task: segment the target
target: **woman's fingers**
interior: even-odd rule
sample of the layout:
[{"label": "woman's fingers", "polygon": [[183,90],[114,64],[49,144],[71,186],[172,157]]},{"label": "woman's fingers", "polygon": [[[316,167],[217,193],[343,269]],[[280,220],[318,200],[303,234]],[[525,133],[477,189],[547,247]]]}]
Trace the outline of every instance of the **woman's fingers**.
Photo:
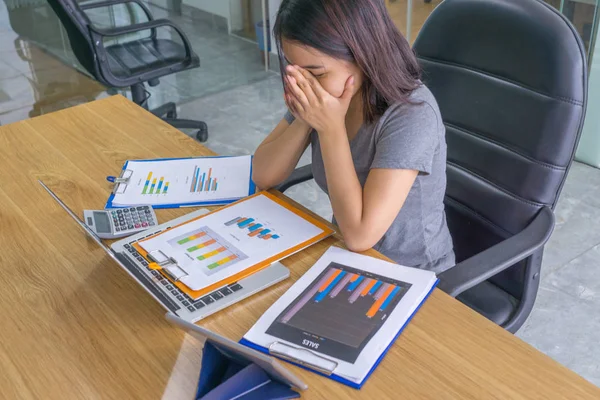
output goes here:
[{"label": "woman's fingers", "polygon": [[294,95],[290,94],[286,94],[286,102],[290,110],[295,116],[299,116],[300,115],[304,112],[304,108]]},{"label": "woman's fingers", "polygon": [[308,105],[309,103],[307,96],[304,92],[299,86],[294,78],[288,75],[285,79],[286,79],[286,85],[287,91],[301,103]]},{"label": "woman's fingers", "polygon": [[310,86],[315,95],[320,96],[325,92],[318,80],[308,71],[299,67],[296,67],[297,70],[303,77]]},{"label": "woman's fingers", "polygon": [[302,91],[309,104],[314,104],[317,98],[315,93],[310,82],[306,78],[300,71],[297,67],[288,66],[286,70],[288,73],[288,80],[293,83]]}]

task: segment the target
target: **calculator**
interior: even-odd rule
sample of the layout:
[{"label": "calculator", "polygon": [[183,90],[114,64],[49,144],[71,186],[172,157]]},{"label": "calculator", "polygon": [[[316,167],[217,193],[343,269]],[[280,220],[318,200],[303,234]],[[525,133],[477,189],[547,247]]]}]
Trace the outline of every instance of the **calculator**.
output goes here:
[{"label": "calculator", "polygon": [[137,206],[137,207],[113,209],[107,210],[84,210],[84,221],[101,239],[116,239],[134,234],[154,226],[158,225],[157,218],[151,206]]}]

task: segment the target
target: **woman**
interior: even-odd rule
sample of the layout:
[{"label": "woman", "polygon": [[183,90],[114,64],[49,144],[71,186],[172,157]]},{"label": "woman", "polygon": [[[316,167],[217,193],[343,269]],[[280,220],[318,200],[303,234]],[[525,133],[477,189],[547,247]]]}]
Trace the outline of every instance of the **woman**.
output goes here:
[{"label": "woman", "polygon": [[362,251],[373,247],[400,264],[441,272],[454,265],[453,245],[446,223],[443,201],[446,184],[445,168],[446,158],[445,130],[435,98],[421,82],[418,63],[407,41],[393,25],[382,0],[283,0],[274,27],[274,32],[281,60],[285,100],[289,111],[256,151],[253,163],[253,179],[259,187],[265,189],[278,185],[290,175],[309,143],[312,149],[312,169],[316,182],[330,197],[335,221],[350,251]]}]

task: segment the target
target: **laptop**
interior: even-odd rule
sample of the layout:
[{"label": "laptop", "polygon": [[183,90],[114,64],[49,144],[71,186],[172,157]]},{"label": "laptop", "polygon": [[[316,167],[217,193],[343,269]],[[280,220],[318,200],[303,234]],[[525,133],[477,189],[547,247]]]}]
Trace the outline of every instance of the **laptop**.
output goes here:
[{"label": "laptop", "polygon": [[181,291],[159,272],[148,268],[148,262],[134,249],[133,244],[140,240],[208,213],[207,209],[200,209],[183,216],[122,239],[107,247],[97,235],[65,204],[60,200],[56,194],[41,181],[38,181],[44,188],[87,234],[94,241],[120,266],[134,279],[157,301],[169,312],[188,322],[195,322],[242,300],[289,277],[290,273],[288,268],[277,262],[239,281],[222,287],[198,299],[194,300]]}]

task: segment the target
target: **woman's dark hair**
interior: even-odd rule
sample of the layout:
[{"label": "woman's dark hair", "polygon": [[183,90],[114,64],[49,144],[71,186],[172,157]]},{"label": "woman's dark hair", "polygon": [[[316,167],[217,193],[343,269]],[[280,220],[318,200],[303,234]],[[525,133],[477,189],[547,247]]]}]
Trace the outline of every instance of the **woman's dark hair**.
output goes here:
[{"label": "woman's dark hair", "polygon": [[408,102],[409,95],[419,86],[420,70],[416,57],[407,41],[396,28],[385,7],[384,0],[283,0],[279,9],[274,27],[274,34],[279,53],[283,78],[285,61],[282,49],[282,39],[299,43],[315,49],[334,58],[353,62],[361,69],[365,77],[362,88],[362,94],[365,106],[365,122],[372,122],[376,117],[381,116],[390,105],[396,102]]}]

